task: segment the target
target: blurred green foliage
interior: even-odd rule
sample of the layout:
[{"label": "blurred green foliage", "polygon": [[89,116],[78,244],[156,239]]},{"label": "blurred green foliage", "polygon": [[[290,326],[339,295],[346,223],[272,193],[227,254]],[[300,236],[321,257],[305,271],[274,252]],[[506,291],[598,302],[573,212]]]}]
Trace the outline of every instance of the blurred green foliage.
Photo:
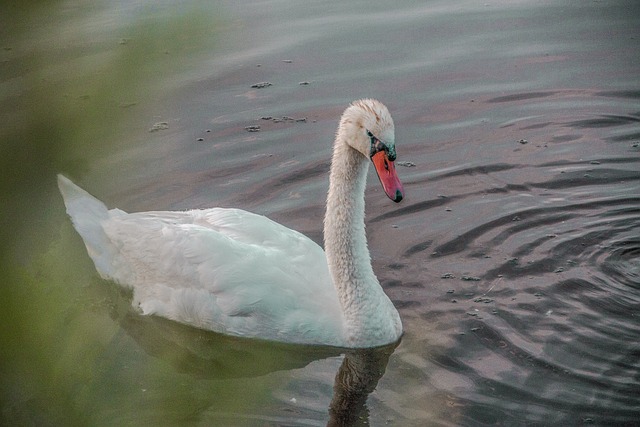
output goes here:
[{"label": "blurred green foliage", "polygon": [[144,116],[145,109],[162,97],[197,58],[210,54],[215,40],[216,18],[205,2],[68,2],[52,1],[4,2],[0,7],[0,199],[0,308],[0,425],[87,425],[87,415],[82,406],[82,384],[95,369],[95,358],[114,331],[112,323],[101,318],[68,320],[78,315],[72,306],[101,298],[76,285],[91,281],[95,274],[64,214],[64,208],[55,187],[55,175],[62,171],[76,175],[88,169],[92,162],[127,143],[127,126]]}]

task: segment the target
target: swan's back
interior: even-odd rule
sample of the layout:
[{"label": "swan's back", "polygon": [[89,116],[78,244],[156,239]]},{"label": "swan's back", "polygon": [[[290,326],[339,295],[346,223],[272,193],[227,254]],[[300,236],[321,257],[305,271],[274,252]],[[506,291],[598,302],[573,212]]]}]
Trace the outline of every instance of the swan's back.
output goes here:
[{"label": "swan's back", "polygon": [[101,276],[134,290],[134,304],[146,314],[155,314],[201,328],[228,334],[299,343],[342,345],[342,316],[336,291],[332,283],[323,250],[310,239],[263,216],[236,209],[211,209],[180,212],[150,212],[129,214],[117,209],[107,210],[106,206],[64,177],[59,175],[59,186],[70,216]]}]

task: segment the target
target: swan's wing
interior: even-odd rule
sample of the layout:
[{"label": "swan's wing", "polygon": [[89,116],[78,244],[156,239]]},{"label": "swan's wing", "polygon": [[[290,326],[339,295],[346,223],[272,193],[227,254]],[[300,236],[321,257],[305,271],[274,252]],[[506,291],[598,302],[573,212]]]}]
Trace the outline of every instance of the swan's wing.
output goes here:
[{"label": "swan's wing", "polygon": [[211,209],[183,212],[157,212],[122,214],[117,212],[103,223],[104,230],[118,253],[111,271],[104,275],[134,289],[134,301],[146,314],[156,314],[185,323],[220,332],[274,339],[300,338],[306,335],[317,337],[321,330],[334,337],[341,327],[341,316],[336,292],[332,284],[324,253],[320,247],[305,236],[261,216],[234,209]]}]

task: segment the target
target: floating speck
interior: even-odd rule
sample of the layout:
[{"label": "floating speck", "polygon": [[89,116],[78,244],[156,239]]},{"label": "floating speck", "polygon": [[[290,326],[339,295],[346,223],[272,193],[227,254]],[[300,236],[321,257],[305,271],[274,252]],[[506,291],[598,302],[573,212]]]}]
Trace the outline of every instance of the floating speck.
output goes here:
[{"label": "floating speck", "polygon": [[464,275],[461,278],[461,280],[468,281],[480,281],[481,279],[479,277]]},{"label": "floating speck", "polygon": [[592,160],[591,162],[590,160],[590,164],[594,165],[598,165],[602,163],[601,162],[596,160]]},{"label": "floating speck", "polygon": [[282,62],[287,63],[292,63],[293,61],[289,59],[285,59],[287,60],[282,60]]},{"label": "floating speck", "polygon": [[529,142],[525,139],[521,139],[518,141],[520,144],[524,144],[523,145],[528,143]]},{"label": "floating speck", "polygon": [[264,88],[271,86],[272,86],[272,83],[268,82],[261,82],[251,85],[251,88],[261,89]]},{"label": "floating speck", "polygon": [[400,166],[407,167],[415,167],[416,165],[415,163],[408,161],[397,161],[396,164]]},{"label": "floating speck", "polygon": [[261,126],[251,125],[253,126],[249,126],[245,127],[245,130],[249,132],[259,132],[261,128],[259,127]]},{"label": "floating speck", "polygon": [[446,273],[441,276],[442,279],[448,279],[455,278],[455,276],[451,273]]},{"label": "floating speck", "polygon": [[299,85],[303,86],[310,85],[310,82],[306,81],[301,81],[303,82],[299,82]]},{"label": "floating speck", "polygon": [[204,140],[204,138],[200,137],[195,140],[198,142],[203,142]]},{"label": "floating speck", "polygon": [[165,130],[169,128],[169,124],[166,122],[156,122],[149,130],[149,132],[154,132],[162,130]]}]

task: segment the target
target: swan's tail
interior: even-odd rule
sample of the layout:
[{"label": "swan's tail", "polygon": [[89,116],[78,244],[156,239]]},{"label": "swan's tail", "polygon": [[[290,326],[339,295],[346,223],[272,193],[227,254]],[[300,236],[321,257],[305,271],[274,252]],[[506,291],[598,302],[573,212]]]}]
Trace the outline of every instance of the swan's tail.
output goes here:
[{"label": "swan's tail", "polygon": [[109,211],[103,203],[76,185],[70,179],[58,174],[58,186],[64,200],[67,212],[71,218],[73,225],[84,241],[87,250],[101,276],[106,279],[111,278],[112,263],[114,250],[110,241],[103,228],[103,222],[109,219],[110,215]]}]

